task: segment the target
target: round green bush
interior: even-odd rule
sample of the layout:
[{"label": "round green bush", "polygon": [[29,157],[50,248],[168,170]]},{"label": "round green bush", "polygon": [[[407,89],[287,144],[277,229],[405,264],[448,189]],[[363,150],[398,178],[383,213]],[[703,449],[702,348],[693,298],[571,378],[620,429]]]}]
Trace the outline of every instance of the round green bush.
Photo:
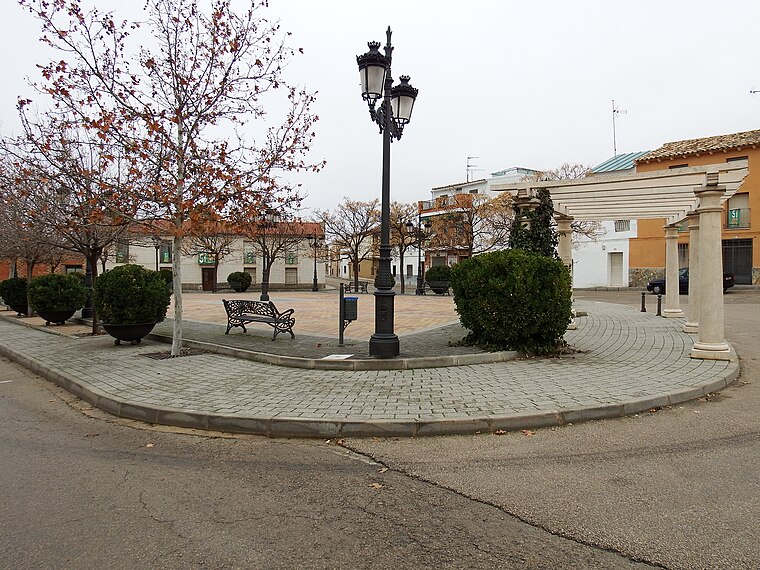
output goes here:
[{"label": "round green bush", "polygon": [[231,288],[238,292],[244,292],[248,289],[252,282],[252,277],[249,273],[245,272],[232,272],[227,276],[227,281]]},{"label": "round green bush", "polygon": [[164,268],[163,268],[158,271],[159,274],[166,283],[171,287],[173,283],[173,274],[172,270]]},{"label": "round green bush", "polygon": [[426,281],[430,281],[445,282],[451,280],[452,268],[447,265],[437,265],[431,267],[426,271],[425,276]]},{"label": "round green bush", "polygon": [[158,272],[136,265],[126,264],[114,268],[100,275],[95,282],[93,301],[95,310],[103,323],[112,324],[139,324],[160,322],[164,320],[171,299],[171,289]]},{"label": "round green bush", "polygon": [[64,312],[80,310],[84,305],[88,296],[88,290],[84,285],[82,280],[73,275],[57,274],[49,274],[36,277],[29,283],[28,292],[29,302],[34,311],[47,313],[54,312]]},{"label": "round green bush", "polygon": [[14,277],[0,282],[0,294],[5,304],[18,313],[26,313],[27,309],[27,283],[25,278]]},{"label": "round green bush", "polygon": [[455,305],[462,325],[470,331],[464,342],[492,350],[514,350],[543,355],[555,353],[563,343],[562,338],[571,319],[571,284],[569,272],[561,261],[535,253],[516,249],[499,251],[476,256],[453,267],[451,279]]}]

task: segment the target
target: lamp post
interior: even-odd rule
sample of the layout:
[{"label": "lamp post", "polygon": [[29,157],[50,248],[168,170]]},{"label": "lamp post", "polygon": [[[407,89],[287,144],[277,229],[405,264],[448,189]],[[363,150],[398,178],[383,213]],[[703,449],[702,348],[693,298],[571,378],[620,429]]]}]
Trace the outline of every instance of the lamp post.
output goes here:
[{"label": "lamp post", "polygon": [[429,238],[432,225],[430,220],[426,220],[423,226],[421,219],[421,213],[418,214],[417,224],[416,229],[414,225],[410,220],[406,224],[406,229],[408,234],[417,238],[418,264],[417,287],[416,285],[415,295],[424,295],[424,264],[421,256],[421,252],[424,241]]},{"label": "lamp post", "polygon": [[[401,76],[399,85],[393,86],[393,79],[391,73],[391,57],[393,49],[391,42],[391,28],[387,28],[384,55],[379,52],[380,42],[368,42],[369,52],[356,57],[361,79],[362,98],[368,103],[371,120],[378,125],[383,136],[383,148],[381,210],[380,260],[375,294],[375,331],[369,342],[369,355],[383,358],[399,356],[399,338],[394,332],[394,293],[392,289],[391,272],[390,219],[390,145],[393,138],[400,139],[405,125],[409,122],[418,91],[410,85],[408,76]],[[376,109],[376,102],[382,98],[380,106]]]},{"label": "lamp post", "polygon": [[268,293],[269,289],[270,267],[270,253],[267,248],[266,235],[267,230],[273,228],[281,221],[281,217],[279,213],[272,209],[268,209],[261,213],[258,219],[259,225],[259,229],[262,233],[260,243],[263,255],[262,281],[260,299],[262,301],[270,301]]},{"label": "lamp post", "polygon": [[317,266],[317,262],[318,248],[322,243],[323,239],[315,233],[308,236],[308,241],[310,246],[313,245],[314,251],[314,267],[313,280],[312,291],[317,292],[319,289],[318,285]]},{"label": "lamp post", "polygon": [[159,272],[159,252],[161,244],[161,238],[157,235],[153,237],[153,243],[155,250],[155,270]]}]

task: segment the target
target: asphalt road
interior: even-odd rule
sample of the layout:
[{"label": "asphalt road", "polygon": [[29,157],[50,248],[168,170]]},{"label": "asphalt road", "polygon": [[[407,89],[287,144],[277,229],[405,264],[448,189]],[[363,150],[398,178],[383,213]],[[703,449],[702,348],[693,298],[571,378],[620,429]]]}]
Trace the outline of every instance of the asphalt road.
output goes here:
[{"label": "asphalt road", "polygon": [[[497,507],[550,532],[621,553],[632,558],[671,568],[698,569],[755,569],[760,567],[760,359],[760,292],[732,290],[725,295],[726,336],[741,356],[742,374],[738,382],[720,394],[688,404],[631,417],[521,433],[408,440],[350,440],[349,447],[409,475]],[[576,292],[576,298],[639,305],[640,295],[634,292]],[[647,298],[650,312],[655,307],[652,295]]]},{"label": "asphalt road", "polygon": [[[333,443],[291,440],[269,440],[253,437],[225,438],[137,428],[137,423],[113,420],[6,360],[0,360],[0,485],[3,490],[0,505],[0,568],[74,568],[78,569],[187,568],[619,568],[645,567],[622,555],[562,537],[522,521],[495,506],[373,462]],[[511,492],[522,494],[523,483]]]},{"label": "asphalt road", "polygon": [[[0,361],[0,486],[0,568],[387,568],[622,568],[654,565],[670,568],[757,568],[760,557],[760,369],[760,291],[730,291],[726,296],[727,336],[743,358],[740,381],[716,397],[632,417],[522,433],[419,439],[352,439],[339,446],[322,442],[245,437],[229,439],[140,428],[132,422],[115,421],[7,361]],[[576,297],[639,304],[638,293],[577,293]]]}]

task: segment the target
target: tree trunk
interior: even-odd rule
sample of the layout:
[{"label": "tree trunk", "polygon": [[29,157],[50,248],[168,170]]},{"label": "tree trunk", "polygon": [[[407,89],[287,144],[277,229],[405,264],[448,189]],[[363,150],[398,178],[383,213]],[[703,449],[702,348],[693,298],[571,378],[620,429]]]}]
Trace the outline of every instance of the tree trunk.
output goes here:
[{"label": "tree trunk", "polygon": [[[32,261],[26,260],[26,275],[27,291],[33,277],[33,270],[35,263]],[[29,304],[28,293],[25,304],[25,316],[32,316],[33,313]]]},{"label": "tree trunk", "polygon": [[[178,356],[181,354],[182,342],[182,291],[181,268],[181,256],[182,238],[179,234],[174,236],[172,246],[173,293],[174,301],[174,315],[172,345],[171,352],[172,356]],[[181,215],[177,215],[175,219],[175,226],[181,232]]]},{"label": "tree trunk", "polygon": [[352,262],[353,272],[354,286],[354,290],[358,292],[359,282],[359,273],[360,262],[357,256]]},{"label": "tree trunk", "polygon": [[[91,284],[94,288],[95,281],[98,275],[98,265],[99,253],[94,252],[87,256],[86,258],[91,267],[91,276],[92,282]],[[93,336],[100,334],[100,325],[99,316],[93,304],[91,333]],[[92,297],[94,289],[90,287],[89,294]]]},{"label": "tree trunk", "polygon": [[404,253],[400,247],[399,252],[399,261],[400,269],[399,273],[400,277],[400,293],[403,295],[405,292],[405,284],[404,261]]}]

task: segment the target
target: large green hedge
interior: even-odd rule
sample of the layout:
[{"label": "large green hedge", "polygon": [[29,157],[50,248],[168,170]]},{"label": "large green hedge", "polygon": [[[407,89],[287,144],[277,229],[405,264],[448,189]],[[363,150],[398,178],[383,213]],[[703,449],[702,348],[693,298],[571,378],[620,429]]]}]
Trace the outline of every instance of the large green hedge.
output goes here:
[{"label": "large green hedge", "polygon": [[29,303],[34,310],[45,313],[75,311],[83,308],[88,296],[88,291],[81,279],[73,275],[59,274],[48,274],[33,278],[29,284],[28,291]]},{"label": "large green hedge", "polygon": [[569,272],[560,260],[523,250],[504,250],[476,256],[454,266],[451,278],[454,300],[462,325],[471,331],[464,341],[491,350],[515,350],[533,354],[552,354],[562,345],[562,338],[571,319],[571,288]]},{"label": "large green hedge", "polygon": [[95,309],[102,322],[109,324],[143,324],[160,322],[164,320],[170,302],[171,288],[159,273],[137,265],[126,264],[114,268],[100,275],[95,282],[93,300]]}]

